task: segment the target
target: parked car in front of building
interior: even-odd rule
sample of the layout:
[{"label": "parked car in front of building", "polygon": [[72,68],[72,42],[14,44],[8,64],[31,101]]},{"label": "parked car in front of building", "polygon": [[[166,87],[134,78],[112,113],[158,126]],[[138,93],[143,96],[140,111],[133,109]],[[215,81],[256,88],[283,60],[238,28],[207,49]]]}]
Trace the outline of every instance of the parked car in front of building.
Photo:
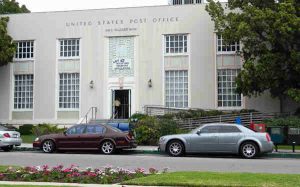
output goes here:
[{"label": "parked car in front of building", "polygon": [[159,150],[167,153],[172,156],[181,156],[186,153],[225,153],[238,154],[245,158],[253,158],[260,154],[271,152],[273,151],[273,143],[268,133],[257,133],[241,125],[235,124],[227,124],[218,123],[214,124],[207,124],[195,129],[189,133],[185,134],[169,135],[161,137],[159,141]]},{"label": "parked car in front of building", "polygon": [[22,140],[20,136],[20,133],[14,130],[15,129],[10,129],[1,125],[0,126],[0,147],[3,151],[7,152],[12,150],[14,146],[20,146],[22,142]]},{"label": "parked car in front of building", "polygon": [[44,135],[37,138],[35,140],[33,143],[33,147],[42,150],[46,153],[51,153],[57,150],[99,150],[105,154],[110,154],[114,153],[118,149],[125,149],[136,148],[137,146],[136,142],[134,138],[131,134],[124,132],[114,127],[108,125],[100,124],[82,124],[78,125],[74,125],[62,133],[58,134],[54,134]]}]

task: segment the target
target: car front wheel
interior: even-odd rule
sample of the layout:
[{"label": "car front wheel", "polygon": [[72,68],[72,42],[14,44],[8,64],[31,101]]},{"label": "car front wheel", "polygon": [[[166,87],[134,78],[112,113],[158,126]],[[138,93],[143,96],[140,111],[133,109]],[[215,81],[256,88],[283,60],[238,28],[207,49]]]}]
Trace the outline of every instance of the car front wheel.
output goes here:
[{"label": "car front wheel", "polygon": [[47,153],[51,153],[55,151],[55,143],[51,140],[47,140],[43,142],[42,147],[43,152]]},{"label": "car front wheel", "polygon": [[167,149],[167,151],[170,156],[174,156],[175,157],[180,156],[184,154],[184,145],[182,144],[183,143],[177,140],[174,141],[172,141],[168,144]]},{"label": "car front wheel", "polygon": [[252,142],[246,142],[241,145],[240,150],[241,156],[248,159],[253,158],[258,154],[258,148],[256,144]]},{"label": "car front wheel", "polygon": [[110,154],[114,153],[115,149],[115,144],[114,146],[113,142],[109,141],[104,141],[101,145],[101,152],[104,154]]}]

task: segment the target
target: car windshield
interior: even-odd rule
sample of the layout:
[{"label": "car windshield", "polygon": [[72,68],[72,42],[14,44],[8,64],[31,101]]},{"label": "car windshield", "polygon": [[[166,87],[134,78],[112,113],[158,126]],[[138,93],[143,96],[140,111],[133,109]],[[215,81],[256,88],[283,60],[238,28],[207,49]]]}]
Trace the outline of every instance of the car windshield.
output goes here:
[{"label": "car windshield", "polygon": [[9,129],[1,125],[0,124],[0,129],[1,131],[5,131],[9,130]]},{"label": "car windshield", "polygon": [[197,127],[199,128],[194,129],[189,132],[189,134],[193,134],[197,133],[197,131],[201,128]]}]

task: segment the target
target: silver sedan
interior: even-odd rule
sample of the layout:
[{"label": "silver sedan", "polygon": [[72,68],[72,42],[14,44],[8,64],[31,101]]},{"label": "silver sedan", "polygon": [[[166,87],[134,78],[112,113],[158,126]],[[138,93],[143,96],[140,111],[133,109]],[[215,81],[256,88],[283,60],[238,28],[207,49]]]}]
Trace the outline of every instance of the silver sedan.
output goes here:
[{"label": "silver sedan", "polygon": [[14,130],[11,130],[1,125],[0,126],[0,149],[5,150],[3,151],[8,151],[12,150],[14,146],[20,146],[22,142],[22,140],[20,136],[20,133]]},{"label": "silver sedan", "polygon": [[235,124],[231,124],[215,123],[213,124],[207,124],[195,129],[189,133],[185,134],[168,135],[160,138],[159,143],[159,150],[167,153],[171,156],[181,156],[186,153],[225,153],[238,154],[245,158],[253,158],[260,154],[271,152],[273,151],[273,143],[268,133],[258,133],[251,130],[241,125]]}]

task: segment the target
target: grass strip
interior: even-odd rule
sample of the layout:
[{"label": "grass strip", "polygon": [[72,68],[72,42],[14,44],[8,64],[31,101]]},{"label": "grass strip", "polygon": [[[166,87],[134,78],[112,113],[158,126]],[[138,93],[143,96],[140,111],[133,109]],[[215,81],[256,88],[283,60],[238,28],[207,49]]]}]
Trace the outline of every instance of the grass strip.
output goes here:
[{"label": "grass strip", "polygon": [[36,137],[35,135],[21,135],[21,136],[23,143],[28,143],[32,144]]},{"label": "grass strip", "polygon": [[[278,149],[287,150],[292,150],[292,145],[278,145]],[[295,145],[295,150],[300,150],[300,146],[298,144],[296,147]]]},{"label": "grass strip", "polygon": [[188,186],[199,187],[248,187],[300,187],[300,174],[274,174],[240,173],[228,173],[206,172],[175,172],[173,173],[167,173],[129,180],[122,183],[127,185],[152,186],[183,186],[190,187]]}]

